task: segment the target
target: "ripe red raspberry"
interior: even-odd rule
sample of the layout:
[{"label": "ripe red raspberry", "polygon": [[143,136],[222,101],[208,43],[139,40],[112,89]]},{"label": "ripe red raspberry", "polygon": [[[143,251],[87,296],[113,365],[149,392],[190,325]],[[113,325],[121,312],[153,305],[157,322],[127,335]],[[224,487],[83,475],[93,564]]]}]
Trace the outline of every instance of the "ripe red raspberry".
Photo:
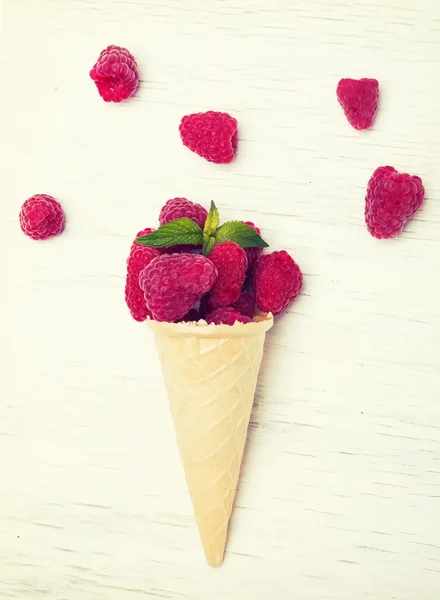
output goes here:
[{"label": "ripe red raspberry", "polygon": [[[160,254],[158,250],[154,248],[143,246],[134,241],[132,244],[129,256],[127,260],[127,270],[125,292],[125,300],[131,314],[136,321],[143,321],[152,316],[146,305],[144,295],[139,285],[139,276],[142,270],[155,258]],[[153,229],[147,228],[137,233],[136,238],[147,234],[152,233]]]},{"label": "ripe red raspberry", "polygon": [[188,313],[207,291],[211,289],[217,277],[217,269],[208,258],[200,255],[188,254],[163,254],[152,261],[141,273],[139,279],[139,285],[144,292],[147,306],[155,320],[173,322],[178,321]]},{"label": "ripe red raspberry", "polygon": [[209,259],[216,267],[218,271],[218,277],[211,291],[210,298],[210,304],[213,308],[229,306],[238,300],[244,281],[248,263],[246,254],[242,248],[237,244],[233,242],[224,242],[214,246],[213,250],[209,253]]},{"label": "ripe red raspberry", "polygon": [[97,61],[90,72],[90,76],[95,83],[101,97],[107,102],[118,102],[130,98],[135,92],[138,86],[139,80],[139,75],[137,65],[135,59],[127,49],[114,45],[110,45],[100,53]]},{"label": "ripe red raspberry", "polygon": [[199,204],[194,203],[184,198],[179,197],[168,200],[162,208],[159,217],[159,221],[161,225],[173,220],[181,218],[188,218],[197,223],[202,230],[203,230],[208,213],[206,209]]},{"label": "ripe red raspberry", "polygon": [[127,260],[127,273],[134,276],[135,278],[139,278],[140,273],[153,259],[160,255],[160,253],[158,249],[141,245],[134,242],[130,251],[130,254]]},{"label": "ripe red raspberry", "polygon": [[179,127],[180,134],[183,144],[198,155],[213,163],[224,164],[232,162],[234,158],[237,145],[238,136],[237,131],[238,125],[237,120],[226,113],[211,111],[203,113],[191,114],[183,117]]},{"label": "ripe red raspberry", "polygon": [[377,109],[379,93],[379,82],[375,79],[363,78],[359,80],[346,78],[340,80],[337,86],[337,97],[350,124],[357,130],[367,129],[372,126]]},{"label": "ripe red raspberry", "polygon": [[145,228],[137,233],[136,236],[135,241],[132,243],[137,243],[136,240],[136,239],[145,235],[148,235],[154,232],[154,229],[152,228]]},{"label": "ripe red raspberry", "polygon": [[261,310],[277,315],[285,311],[291,302],[300,294],[303,283],[303,276],[298,266],[286,251],[278,251],[267,254],[263,254],[258,260],[255,267],[254,276],[254,287],[256,302]]},{"label": "ripe red raspberry", "polygon": [[395,237],[401,231],[408,220],[419,210],[424,198],[424,189],[421,178],[417,176],[412,176],[406,173],[398,173],[392,166],[384,166],[376,169],[369,181],[366,195],[365,218],[368,230],[371,235],[379,239]]},{"label": "ripe red raspberry", "polygon": [[243,315],[248,317],[252,319],[254,315],[255,311],[255,299],[251,294],[244,292],[240,296],[236,302],[231,306]]},{"label": "ripe red raspberry", "polygon": [[[254,268],[256,261],[263,251],[263,248],[253,247],[255,248],[249,248],[245,249],[246,254],[248,259],[248,272],[251,272]],[[261,234],[261,230],[252,222],[247,221],[243,221],[243,223],[251,227],[256,233]]]},{"label": "ripe red raspberry", "polygon": [[247,316],[242,315],[240,312],[230,307],[224,308],[218,308],[208,314],[206,319],[208,324],[223,325],[227,325],[232,326],[235,322],[246,323],[251,322],[251,319]]},{"label": "ripe red raspberry", "polygon": [[61,233],[65,224],[65,218],[63,210],[59,202],[49,195],[45,194],[36,194],[25,201],[21,208],[19,216],[20,225],[23,232],[28,236],[36,240],[43,240]]},{"label": "ripe red raspberry", "polygon": [[125,290],[125,301],[133,318],[137,321],[141,322],[152,316],[146,305],[144,295],[137,282],[127,274]]}]

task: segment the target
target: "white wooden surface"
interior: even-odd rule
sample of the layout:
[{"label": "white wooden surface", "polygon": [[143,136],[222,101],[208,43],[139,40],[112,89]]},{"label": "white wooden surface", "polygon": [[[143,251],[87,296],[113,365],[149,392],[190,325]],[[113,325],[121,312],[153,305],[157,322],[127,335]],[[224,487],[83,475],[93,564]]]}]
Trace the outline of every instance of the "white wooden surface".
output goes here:
[{"label": "white wooden surface", "polygon": [[[440,597],[440,205],[439,151],[440,145],[440,10],[437,0],[339,0],[240,0],[209,1],[195,0],[4,0],[1,61],[1,250],[2,364],[0,418],[0,598],[66,600],[140,600],[146,597],[175,599],[436,600]],[[125,258],[135,231],[154,224],[163,201],[178,194],[206,204],[213,198],[226,218],[250,218],[260,225],[273,248],[290,250],[305,272],[305,292],[269,335],[225,563],[216,571],[205,564],[185,485],[151,335],[128,316],[123,299]],[[383,163],[422,176],[427,192],[425,206],[397,240],[379,242],[368,236],[363,221],[363,194],[372,170]],[[177,126],[184,113],[212,109],[229,110],[239,121],[240,138],[238,159],[228,167],[211,165],[186,150],[179,142]],[[105,105],[87,75],[101,49],[111,43],[127,46],[139,61],[143,81],[136,98],[122,105]],[[380,109],[374,129],[360,134],[349,127],[335,99],[335,84],[343,76],[379,78],[381,88]],[[62,237],[37,244],[20,233],[17,216],[22,201],[41,191],[58,197],[69,221]]]}]

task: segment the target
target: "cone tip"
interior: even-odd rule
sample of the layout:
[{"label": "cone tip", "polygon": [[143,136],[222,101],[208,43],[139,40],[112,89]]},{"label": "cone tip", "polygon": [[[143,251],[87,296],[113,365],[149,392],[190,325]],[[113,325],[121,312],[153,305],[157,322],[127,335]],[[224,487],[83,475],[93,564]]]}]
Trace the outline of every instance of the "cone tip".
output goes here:
[{"label": "cone tip", "polygon": [[221,552],[206,554],[206,560],[209,565],[214,568],[215,568],[219,566],[223,563],[224,555],[224,550]]}]

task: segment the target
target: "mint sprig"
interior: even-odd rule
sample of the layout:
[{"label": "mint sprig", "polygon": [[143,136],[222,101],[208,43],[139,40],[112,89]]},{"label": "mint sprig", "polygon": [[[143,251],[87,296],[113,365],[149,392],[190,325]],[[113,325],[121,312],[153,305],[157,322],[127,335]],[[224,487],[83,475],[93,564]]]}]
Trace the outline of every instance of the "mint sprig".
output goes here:
[{"label": "mint sprig", "polygon": [[207,217],[205,223],[204,230],[204,234],[209,236],[214,234],[219,226],[219,221],[220,221],[218,209],[213,201],[211,201],[210,209]]},{"label": "mint sprig", "polygon": [[239,221],[229,221],[219,227],[216,233],[216,239],[217,243],[225,242],[226,241],[235,242],[243,248],[257,247],[262,249],[269,246],[254,229],[248,225]]},{"label": "mint sprig", "polygon": [[228,241],[237,243],[242,248],[256,247],[261,248],[269,246],[253,228],[239,221],[229,221],[220,226],[219,212],[213,200],[203,230],[195,222],[187,218],[182,218],[171,221],[161,226],[153,233],[137,238],[136,242],[142,245],[153,247],[168,247],[178,245],[187,245],[202,246],[202,254],[207,257],[216,244]]},{"label": "mint sprig", "polygon": [[199,225],[190,219],[186,218],[181,218],[169,222],[161,226],[152,233],[140,237],[136,239],[137,244],[153,247],[168,247],[181,244],[198,246],[203,244],[203,233]]}]

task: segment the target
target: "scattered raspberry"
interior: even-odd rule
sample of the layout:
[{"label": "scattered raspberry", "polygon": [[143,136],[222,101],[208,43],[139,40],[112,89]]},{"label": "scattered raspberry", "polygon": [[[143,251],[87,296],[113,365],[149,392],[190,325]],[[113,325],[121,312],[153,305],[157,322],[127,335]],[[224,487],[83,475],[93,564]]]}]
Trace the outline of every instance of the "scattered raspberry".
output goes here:
[{"label": "scattered raspberry", "polygon": [[248,263],[245,251],[237,244],[233,242],[224,242],[214,246],[213,250],[209,253],[209,259],[216,267],[218,271],[218,276],[210,295],[210,304],[213,308],[229,306],[238,300],[244,281]]},{"label": "scattered raspberry", "polygon": [[243,315],[248,317],[252,319],[254,315],[255,311],[255,299],[251,294],[244,292],[240,296],[236,302],[231,306]]},{"label": "scattered raspberry", "polygon": [[90,76],[95,83],[101,97],[107,102],[118,102],[130,98],[135,92],[138,86],[139,80],[139,75],[136,61],[129,51],[119,46],[111,45],[101,52],[96,63],[90,72]]},{"label": "scattered raspberry", "polygon": [[[263,248],[259,248],[255,247],[256,248],[249,248],[245,249],[246,254],[248,259],[248,271],[251,272],[254,268],[256,261],[263,251]],[[254,231],[260,235],[261,231],[254,223],[247,221],[243,221],[243,223],[251,227]]]},{"label": "scattered raspberry", "polygon": [[159,220],[160,224],[162,225],[176,219],[183,218],[188,218],[197,223],[202,230],[203,230],[208,213],[206,209],[199,204],[194,203],[184,198],[179,197],[168,200],[162,208],[160,213]]},{"label": "scattered raspberry", "polygon": [[[125,293],[125,297],[126,303],[134,319],[138,321],[143,321],[152,316],[146,305],[144,295],[139,285],[139,276],[142,271],[152,260],[160,255],[157,249],[141,245],[134,241],[131,248],[129,256],[127,260],[127,269]],[[147,229],[138,233],[136,237],[140,237],[140,235],[144,235],[153,231]]]},{"label": "scattered raspberry", "polygon": [[208,324],[223,325],[227,325],[232,326],[235,322],[246,323],[251,322],[251,319],[247,316],[242,315],[240,312],[230,307],[225,308],[218,308],[209,314],[206,319]]},{"label": "scattered raspberry", "polygon": [[144,292],[147,306],[155,320],[173,322],[177,321],[186,315],[193,306],[201,299],[203,295],[211,289],[217,277],[217,269],[210,260],[203,256],[191,254],[163,254],[153,260],[141,273],[139,279],[139,285]]},{"label": "scattered raspberry", "polygon": [[263,254],[258,260],[255,267],[254,276],[254,287],[257,304],[261,310],[277,315],[283,312],[296,297],[300,294],[303,282],[303,276],[298,266],[286,251],[278,251],[267,254]]},{"label": "scattered raspberry", "polygon": [[377,109],[379,93],[379,82],[375,79],[363,78],[359,80],[346,78],[340,80],[337,86],[337,97],[350,124],[357,130],[367,129],[372,126]]},{"label": "scattered raspberry", "polygon": [[368,230],[373,237],[380,238],[391,238],[400,233],[408,220],[419,210],[424,198],[424,188],[420,177],[398,172],[392,166],[384,166],[376,169],[369,181],[366,195],[365,218]]},{"label": "scattered raspberry", "polygon": [[196,309],[192,309],[179,321],[184,322],[196,322],[200,320],[200,316],[198,311]]},{"label": "scattered raspberry", "polygon": [[238,125],[237,120],[226,113],[211,111],[203,113],[199,113],[188,115],[183,117],[179,127],[180,134],[183,144],[198,155],[213,163],[224,164],[232,162],[234,158],[237,145],[238,136],[237,131]]},{"label": "scattered raspberry", "polygon": [[61,233],[64,228],[65,222],[65,218],[63,210],[59,202],[49,195],[45,194],[36,194],[25,201],[21,208],[19,216],[20,225],[23,232],[28,236],[36,240],[43,240]]}]

